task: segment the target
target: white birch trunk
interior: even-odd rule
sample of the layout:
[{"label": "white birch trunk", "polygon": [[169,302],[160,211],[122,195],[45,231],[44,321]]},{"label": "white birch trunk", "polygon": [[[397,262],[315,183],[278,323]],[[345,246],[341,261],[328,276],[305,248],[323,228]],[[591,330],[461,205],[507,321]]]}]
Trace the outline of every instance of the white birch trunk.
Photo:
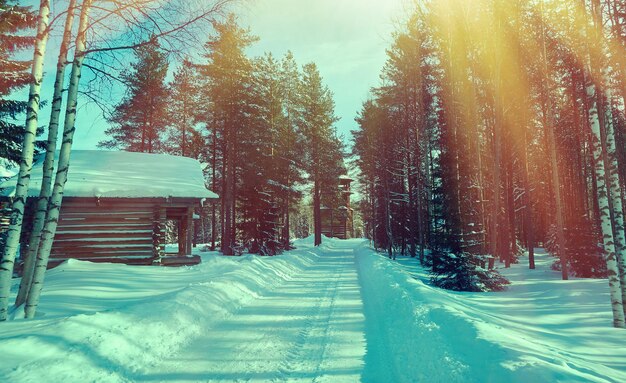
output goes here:
[{"label": "white birch trunk", "polygon": [[52,177],[54,169],[54,156],[56,149],[59,121],[62,104],[62,97],[68,48],[71,41],[71,36],[76,0],[70,0],[68,7],[68,11],[64,27],[64,33],[58,58],[50,120],[48,130],[46,153],[43,165],[43,174],[41,188],[37,204],[27,255],[24,261],[23,271],[19,289],[16,299],[15,306],[18,307],[25,302],[30,287],[41,236],[41,232],[44,226],[45,218],[51,191]]},{"label": "white birch trunk", "polygon": [[[615,327],[626,328],[624,309],[623,290],[623,275],[620,271],[619,256],[616,251],[623,251],[625,247],[621,193],[619,189],[619,178],[617,174],[617,166],[615,166],[615,178],[611,167],[617,162],[610,159],[612,146],[615,154],[615,143],[612,124],[612,116],[607,116],[606,111],[611,109],[604,106],[603,110],[599,110],[600,106],[605,104],[602,100],[603,95],[601,89],[609,84],[605,80],[607,76],[607,68],[589,54],[587,63],[592,82],[587,88],[587,94],[590,102],[589,107],[589,119],[593,136],[594,154],[594,159],[596,163],[596,179],[602,231],[605,245],[611,302]],[[594,41],[604,45],[600,0],[593,0],[591,5],[594,22]],[[609,198],[612,203],[616,202],[615,198],[619,198],[618,205],[613,205],[613,212],[610,211]],[[617,182],[617,190],[612,189],[613,177]],[[608,139],[610,129],[613,139]],[[612,221],[610,213],[614,213]],[[607,242],[611,246],[606,249]],[[615,214],[619,207],[619,214]],[[600,84],[594,84],[594,80]]]},{"label": "white birch trunk", "polygon": [[612,222],[610,217],[608,189],[605,180],[605,165],[603,160],[600,125],[595,85],[591,84],[587,87],[587,94],[589,101],[589,121],[593,136],[593,153],[595,166],[597,193],[603,239],[603,246],[606,259],[608,274],[611,305],[613,316],[613,323],[614,327],[622,328],[626,327],[624,317],[623,304],[619,271],[615,247]]},{"label": "white birch trunk", "polygon": [[32,168],[36,133],[38,125],[38,115],[40,103],[40,93],[43,74],[43,65],[49,32],[48,28],[50,9],[50,0],[41,0],[39,9],[37,33],[35,44],[31,75],[32,82],[30,88],[21,161],[15,194],[13,200],[11,220],[0,265],[0,322],[7,319],[10,290],[16,255],[22,230],[23,218]]},{"label": "white birch trunk", "polygon": [[44,228],[42,232],[42,236],[30,290],[26,302],[25,313],[27,318],[34,317],[43,285],[45,274],[52,245],[58,222],[64,188],[67,178],[70,162],[71,147],[75,130],[75,122],[77,107],[77,98],[83,60],[85,55],[86,33],[88,27],[89,15],[92,0],[83,0],[76,40],[74,57],[70,79],[62,142],[56,176],[49,204]]},{"label": "white birch trunk", "polygon": [[[613,225],[616,246],[618,267],[620,279],[622,303],[626,302],[626,240],[622,199],[622,191],[621,191],[616,150],[616,144],[613,120],[610,107],[611,93],[608,88],[605,92],[607,101],[604,109],[605,119],[604,117],[606,136],[606,146],[608,154],[609,165],[609,188],[613,211],[614,220]],[[624,314],[626,317],[626,307],[624,307]]]}]

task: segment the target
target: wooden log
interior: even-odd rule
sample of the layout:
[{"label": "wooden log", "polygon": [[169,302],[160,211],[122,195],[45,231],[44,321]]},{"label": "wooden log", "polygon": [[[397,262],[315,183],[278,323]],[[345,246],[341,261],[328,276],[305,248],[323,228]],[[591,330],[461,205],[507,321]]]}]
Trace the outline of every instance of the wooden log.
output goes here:
[{"label": "wooden log", "polygon": [[63,241],[75,239],[81,239],[86,238],[95,240],[98,239],[105,239],[109,240],[122,239],[151,238],[152,234],[152,230],[128,230],[111,232],[113,231],[100,231],[84,230],[82,231],[63,232],[57,232],[54,239],[56,241]]},{"label": "wooden log", "polygon": [[[128,258],[122,257],[118,257],[112,256],[114,257],[90,258],[80,259],[81,261],[85,261],[97,263],[119,263],[133,265],[151,265],[152,261],[151,257]],[[55,261],[60,263],[68,259],[57,259]]]},{"label": "wooden log", "polygon": [[91,224],[136,224],[143,223],[148,224],[152,222],[151,218],[145,217],[135,217],[113,216],[109,216],[101,215],[103,216],[79,217],[73,217],[65,216],[61,215],[59,223],[60,225],[67,224],[71,224],[75,225],[80,223]]},{"label": "wooden log", "polygon": [[198,256],[187,257],[183,257],[177,256],[179,257],[163,257],[161,260],[161,264],[164,266],[176,266],[191,265],[195,265],[201,263],[201,258]]},{"label": "wooden log", "polygon": [[108,232],[111,231],[134,230],[139,230],[152,231],[152,225],[149,223],[142,223],[134,224],[124,224],[120,225],[116,224],[73,224],[59,225],[57,230],[57,234],[62,232],[87,231],[85,232],[92,231]]},{"label": "wooden log", "polygon": [[125,245],[144,245],[148,246],[152,244],[152,240],[149,236],[144,238],[122,239],[110,239],[96,240],[92,239],[80,240],[73,239],[65,240],[55,240],[55,244],[59,247],[88,247],[109,246],[114,245],[118,246]]},{"label": "wooden log", "polygon": [[101,212],[108,213],[117,213],[140,212],[150,212],[154,209],[154,205],[131,205],[109,206],[85,205],[80,205],[76,204],[72,205],[66,205],[64,202],[61,209],[61,212],[68,213],[79,213],[86,212],[97,213]]},{"label": "wooden log", "polygon": [[186,219],[185,221],[182,217],[177,220],[177,229],[178,251],[178,255],[182,256],[186,255],[185,243],[186,229]]},{"label": "wooden log", "polygon": [[194,233],[193,226],[193,217],[194,211],[193,207],[188,207],[187,212],[186,221],[186,225],[185,245],[186,243],[185,250],[185,255],[188,255],[192,253],[192,249],[193,233]]},{"label": "wooden log", "polygon": [[93,211],[79,211],[75,212],[67,212],[61,213],[62,217],[67,219],[76,218],[91,218],[91,219],[100,217],[103,218],[133,219],[141,218],[148,219],[152,218],[152,213],[145,211],[119,212]]},{"label": "wooden log", "polygon": [[74,253],[73,254],[67,253],[51,253],[51,259],[84,259],[113,257],[128,258],[132,257],[143,258],[152,258],[152,254],[150,250],[146,251],[140,252],[96,252],[98,253],[91,252],[87,252],[82,255]]},{"label": "wooden log", "polygon": [[158,263],[163,256],[164,250],[165,223],[166,215],[165,209],[161,207],[155,207],[153,214],[153,221],[152,244],[152,248],[153,262]]}]

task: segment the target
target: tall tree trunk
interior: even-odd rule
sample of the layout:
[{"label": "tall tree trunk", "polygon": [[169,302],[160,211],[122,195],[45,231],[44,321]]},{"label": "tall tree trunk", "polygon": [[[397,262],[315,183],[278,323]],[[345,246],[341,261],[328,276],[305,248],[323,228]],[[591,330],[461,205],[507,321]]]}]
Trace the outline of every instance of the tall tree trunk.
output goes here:
[{"label": "tall tree trunk", "polygon": [[[598,197],[605,256],[607,264],[608,277],[614,327],[626,328],[624,309],[622,278],[620,271],[619,258],[616,252],[620,247],[617,243],[615,228],[612,219],[615,207],[611,206],[612,199],[609,188],[610,176],[611,171],[610,164],[607,160],[606,144],[603,140],[603,122],[605,112],[602,108],[603,92],[601,84],[605,73],[598,56],[589,49],[587,73],[592,77],[587,87],[587,97],[589,104],[589,122],[593,136],[594,156]],[[598,0],[592,0],[592,12],[594,16],[595,26],[593,34],[587,33],[593,43],[601,44],[603,31],[600,4]]]},{"label": "tall tree trunk", "polygon": [[514,256],[517,252],[516,228],[515,221],[515,210],[513,190],[514,186],[513,173],[513,158],[512,137],[509,136],[509,144],[507,145],[508,153],[506,161],[506,173],[505,188],[506,211],[508,239],[507,247],[505,257],[505,267],[509,269]]},{"label": "tall tree trunk", "polygon": [[[543,72],[542,77],[541,92],[543,124],[548,144],[552,177],[551,178],[551,183],[555,198],[556,214],[557,243],[561,265],[562,279],[567,281],[568,277],[568,269],[567,248],[564,230],[563,208],[561,194],[561,183],[556,150],[555,133],[554,135],[555,126],[550,93],[551,89],[548,68],[548,61],[546,44],[545,27],[542,22],[541,38],[542,40],[542,68]],[[543,0],[541,4],[542,18],[543,16]]]},{"label": "tall tree trunk", "polygon": [[[624,224],[624,215],[623,211],[621,183],[619,177],[619,167],[617,159],[615,134],[610,105],[606,105],[604,109],[606,118],[604,120],[606,128],[606,144],[608,152],[608,159],[610,163],[609,172],[609,185],[613,211],[615,240],[617,253],[618,267],[620,275],[622,302],[626,302],[626,238]],[[625,316],[626,318],[626,306],[623,306]]]},{"label": "tall tree trunk", "polygon": [[519,151],[523,155],[522,160],[522,179],[524,190],[524,202],[525,206],[524,217],[524,222],[526,241],[526,245],[528,253],[529,269],[535,269],[535,265],[534,248],[535,244],[534,235],[535,230],[532,215],[532,204],[531,189],[529,173],[527,147],[528,143],[527,130],[524,126],[524,137],[523,146]]},{"label": "tall tree trunk", "polygon": [[54,158],[57,144],[58,134],[59,120],[62,104],[62,95],[64,86],[65,74],[65,70],[69,45],[71,41],[72,29],[76,4],[76,0],[70,0],[68,6],[67,15],[64,27],[64,32],[59,54],[52,101],[50,121],[48,129],[47,145],[45,158],[43,164],[43,174],[41,188],[38,200],[32,229],[29,241],[28,250],[24,263],[22,277],[15,304],[16,308],[21,305],[26,301],[27,294],[30,288],[42,230],[44,225],[48,202],[51,192],[52,179],[54,168]]},{"label": "tall tree trunk", "polygon": [[63,138],[59,156],[59,161],[53,189],[48,208],[46,220],[44,227],[31,288],[28,294],[25,310],[26,318],[34,318],[43,285],[46,270],[54,236],[56,231],[63,196],[63,192],[67,178],[70,162],[70,156],[75,128],[75,122],[77,107],[77,98],[83,60],[85,55],[86,33],[89,22],[89,16],[92,0],[83,0],[76,40],[74,57],[70,79],[64,126]]},{"label": "tall tree trunk", "polygon": [[24,215],[24,210],[26,203],[34,155],[36,132],[38,125],[38,115],[40,103],[40,94],[43,75],[43,66],[49,32],[48,26],[49,22],[50,6],[50,0],[41,0],[38,17],[38,23],[31,74],[31,80],[24,136],[20,166],[16,188],[13,200],[11,218],[0,265],[0,321],[6,321],[8,313],[8,304],[16,254],[20,239]]},{"label": "tall tree trunk", "polygon": [[314,245],[319,246],[322,242],[322,234],[321,211],[321,192],[317,174],[315,175],[314,186],[314,198],[313,202],[314,212]]},{"label": "tall tree trunk", "polygon": [[[560,177],[557,160],[556,147],[553,124],[548,123],[548,126],[545,126],[549,143],[550,161],[552,172],[552,187],[554,192],[556,209],[557,240],[561,264],[562,278],[564,280],[568,280],[568,263],[566,242],[564,232],[564,225],[560,183]],[[549,104],[547,108],[552,108]],[[551,119],[547,119],[546,120],[551,121]]]},{"label": "tall tree trunk", "polygon": [[[617,159],[615,134],[613,120],[611,103],[612,97],[608,79],[607,66],[596,61],[591,70],[596,70],[596,99],[601,141],[605,155],[605,166],[609,196],[610,200],[611,214],[613,218],[613,229],[620,284],[623,311],[626,318],[626,308],[624,304],[626,300],[626,238],[624,224],[624,214],[621,185],[619,177],[619,165]],[[603,15],[599,0],[592,0],[592,7],[594,14],[596,41],[600,43],[600,49],[602,53],[606,52],[605,46],[606,42],[603,35]]]},{"label": "tall tree trunk", "polygon": [[291,248],[290,239],[290,211],[289,197],[288,193],[286,198],[285,205],[285,219],[283,231],[283,243],[284,249],[288,250]]},{"label": "tall tree trunk", "polygon": [[[212,190],[215,191],[217,190],[216,172],[217,162],[217,127],[213,125],[212,134],[212,140],[213,138],[212,146],[211,172],[211,177]],[[216,214],[216,204],[212,202],[211,211],[211,251],[214,251],[216,246],[216,229],[217,225]],[[221,199],[223,200],[223,194]]]},{"label": "tall tree trunk", "polygon": [[493,196],[491,206],[491,213],[490,242],[490,251],[491,257],[489,261],[489,269],[493,269],[495,260],[498,256],[498,247],[499,243],[498,239],[499,235],[499,227],[501,188],[501,170],[500,172],[502,146],[501,139],[501,132],[500,125],[503,121],[503,114],[501,102],[496,101],[496,116],[493,128],[493,136],[494,154],[492,163],[493,177]]},{"label": "tall tree trunk", "polygon": [[384,211],[385,215],[385,230],[387,237],[387,247],[388,257],[391,259],[395,259],[394,250],[393,252],[394,244],[394,239],[392,226],[391,207],[391,192],[389,182],[389,175],[390,171],[387,169],[382,169],[385,173],[384,195],[385,197],[385,207]]},{"label": "tall tree trunk", "polygon": [[607,267],[614,327],[622,328],[626,327],[624,316],[624,310],[621,289],[620,275],[615,248],[613,229],[610,214],[608,189],[605,180],[605,165],[603,159],[600,129],[598,114],[598,105],[596,99],[596,86],[591,82],[587,87],[587,91],[590,111],[589,112],[590,124],[593,135],[593,145],[594,149],[593,153],[595,164],[595,179],[597,191],[597,198],[600,214],[601,228],[603,236],[603,246]]},{"label": "tall tree trunk", "polygon": [[231,143],[227,143],[225,158],[224,175],[225,180],[223,200],[224,198],[224,223],[222,233],[221,250],[224,255],[234,255],[233,242],[233,218],[234,212],[232,208],[235,196],[233,195],[234,175],[235,170]]},{"label": "tall tree trunk", "polygon": [[417,217],[418,213],[415,208],[415,197],[414,182],[413,182],[415,170],[411,159],[410,152],[409,140],[407,137],[407,149],[406,160],[408,195],[408,214],[409,228],[408,232],[409,246],[409,252],[411,257],[416,257],[416,236],[420,234],[419,230],[416,226]]}]

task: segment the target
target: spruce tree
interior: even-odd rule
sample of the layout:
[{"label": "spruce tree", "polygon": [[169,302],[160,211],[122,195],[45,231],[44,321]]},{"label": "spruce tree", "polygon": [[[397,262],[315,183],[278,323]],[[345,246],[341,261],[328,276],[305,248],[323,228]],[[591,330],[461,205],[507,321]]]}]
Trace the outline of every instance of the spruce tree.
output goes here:
[{"label": "spruce tree", "polygon": [[130,70],[123,73],[122,77],[127,87],[126,95],[116,107],[109,121],[113,126],[106,130],[106,134],[112,138],[98,143],[98,147],[122,149],[128,151],[154,153],[163,151],[162,135],[167,125],[167,110],[169,91],[165,83],[168,66],[167,55],[161,51],[158,41],[154,40],[152,43],[141,46],[134,51],[135,61],[131,66]]},{"label": "spruce tree", "polygon": [[36,26],[37,16],[31,11],[30,7],[20,6],[17,1],[9,0],[0,0],[0,158],[4,158],[12,163],[18,163],[21,155],[22,141],[24,133],[24,124],[18,118],[21,114],[25,113],[28,103],[24,101],[14,100],[9,97],[12,93],[25,87],[30,84],[31,76],[29,72],[31,65],[31,61],[18,60],[13,57],[16,53],[33,47],[34,40],[32,35],[24,35],[23,32],[31,30]]},{"label": "spruce tree", "polygon": [[245,53],[245,49],[258,39],[239,26],[235,16],[231,14],[222,22],[214,20],[213,24],[216,34],[210,37],[205,46],[208,52],[206,56],[208,63],[200,68],[206,80],[205,93],[211,104],[211,122],[220,141],[221,162],[220,166],[221,182],[220,192],[221,200],[221,225],[222,230],[221,249],[225,255],[235,255],[236,233],[235,227],[236,217],[237,180],[241,169],[241,164],[248,159],[242,157],[239,146],[245,132],[250,124],[250,109],[254,104],[250,98],[252,94],[252,63]]},{"label": "spruce tree", "polygon": [[201,100],[200,97],[199,80],[196,68],[188,59],[184,59],[175,73],[173,81],[169,85],[170,93],[167,105],[168,119],[167,137],[164,141],[165,150],[170,153],[187,157],[198,158],[201,148],[202,138],[195,126],[199,117]]},{"label": "spruce tree", "polygon": [[283,116],[278,126],[278,132],[275,149],[277,162],[276,179],[278,187],[282,189],[280,196],[280,213],[283,225],[281,236],[282,246],[286,248],[290,248],[291,214],[302,195],[296,186],[305,183],[302,174],[303,165],[301,155],[304,151],[303,133],[298,129],[299,109],[302,101],[301,92],[301,74],[292,53],[288,52],[281,61],[279,75]]},{"label": "spruce tree", "polygon": [[315,246],[320,245],[322,241],[321,232],[322,228],[321,211],[325,199],[327,203],[333,202],[331,196],[322,197],[322,193],[330,193],[337,189],[339,176],[344,173],[343,164],[340,160],[341,156],[341,146],[339,141],[336,137],[334,123],[338,120],[334,113],[334,102],[330,90],[323,84],[321,76],[314,62],[303,66],[302,101],[299,119],[300,128],[308,145],[306,152],[306,163],[305,168],[309,176],[309,180],[312,185],[313,202],[314,240]]}]

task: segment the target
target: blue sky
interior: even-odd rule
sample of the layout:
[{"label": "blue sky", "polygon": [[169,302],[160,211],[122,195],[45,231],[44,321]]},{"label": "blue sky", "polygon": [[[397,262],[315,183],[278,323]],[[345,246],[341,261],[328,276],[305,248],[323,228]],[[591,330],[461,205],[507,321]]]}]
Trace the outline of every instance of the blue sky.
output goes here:
[{"label": "blue sky", "polygon": [[[245,0],[234,9],[242,26],[250,28],[260,39],[248,52],[252,57],[268,52],[280,57],[290,49],[300,65],[313,61],[317,64],[325,82],[334,94],[337,116],[341,118],[337,125],[339,132],[349,141],[349,131],[356,128],[354,118],[371,87],[378,85],[380,71],[386,59],[385,49],[390,45],[391,35],[396,21],[402,18],[403,5],[407,0]],[[87,103],[85,97],[79,99],[79,109],[75,139],[75,149],[94,149],[98,141],[105,138],[104,134],[107,124],[99,108],[93,104]],[[52,85],[58,38],[50,40],[46,67],[47,77],[44,84],[44,99],[46,90],[52,89]],[[44,108],[41,113],[42,122],[47,119],[49,108]]]}]

